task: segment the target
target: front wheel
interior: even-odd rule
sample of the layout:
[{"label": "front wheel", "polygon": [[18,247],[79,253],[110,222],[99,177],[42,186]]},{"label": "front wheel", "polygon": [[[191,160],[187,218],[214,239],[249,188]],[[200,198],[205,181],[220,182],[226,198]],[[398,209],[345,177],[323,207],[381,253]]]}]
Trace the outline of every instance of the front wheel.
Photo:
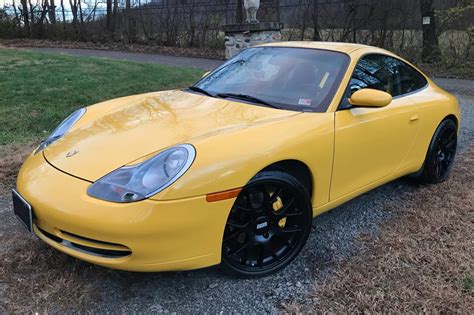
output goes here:
[{"label": "front wheel", "polygon": [[304,186],[295,178],[287,173],[276,171],[264,171],[255,176],[242,190],[236,200],[230,212],[226,225],[223,239],[222,256],[222,267],[233,274],[246,277],[253,276],[264,276],[275,272],[285,267],[298,255],[306,242],[311,230],[312,220],[312,208],[310,198]]},{"label": "front wheel", "polygon": [[453,163],[456,152],[457,142],[457,128],[455,123],[450,119],[446,119],[439,125],[434,134],[429,147],[421,172],[415,178],[420,182],[426,184],[434,184],[439,183],[447,179]]}]

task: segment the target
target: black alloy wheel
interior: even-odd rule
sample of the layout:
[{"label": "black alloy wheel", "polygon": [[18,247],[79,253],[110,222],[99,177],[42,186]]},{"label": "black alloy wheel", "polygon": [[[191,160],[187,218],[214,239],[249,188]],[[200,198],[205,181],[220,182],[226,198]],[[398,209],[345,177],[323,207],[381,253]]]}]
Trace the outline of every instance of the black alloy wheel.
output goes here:
[{"label": "black alloy wheel", "polygon": [[226,225],[223,239],[222,262],[224,269],[240,276],[264,276],[277,271],[289,264],[298,254],[305,244],[310,232],[312,223],[312,208],[310,198],[304,186],[294,177],[286,173],[278,171],[265,171],[255,176],[243,189],[236,200],[230,212]]},{"label": "black alloy wheel", "polygon": [[450,119],[446,119],[440,124],[435,133],[430,144],[426,159],[421,172],[418,178],[422,183],[433,184],[446,180],[450,172],[455,157],[457,144],[457,128],[455,123]]}]

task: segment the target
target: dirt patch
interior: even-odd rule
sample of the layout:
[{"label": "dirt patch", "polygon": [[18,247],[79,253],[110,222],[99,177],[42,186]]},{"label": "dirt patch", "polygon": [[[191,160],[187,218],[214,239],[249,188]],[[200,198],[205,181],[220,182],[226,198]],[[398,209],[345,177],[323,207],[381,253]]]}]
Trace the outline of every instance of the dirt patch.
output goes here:
[{"label": "dirt patch", "polygon": [[29,153],[31,153],[38,143],[36,142],[30,142],[28,143],[18,143],[6,145],[0,145],[0,195],[7,194],[10,190],[15,184],[16,177],[18,173],[20,167],[23,162],[26,158]]},{"label": "dirt patch", "polygon": [[99,269],[99,267],[89,265],[65,255],[60,255],[53,249],[41,242],[36,241],[33,236],[26,237],[26,233],[9,233],[12,237],[3,237],[0,266],[0,291],[4,292],[4,296],[0,301],[0,309],[8,312],[17,313],[40,312],[48,313],[63,310],[83,311],[93,303],[102,300],[102,293],[92,285],[93,281],[91,269]]},{"label": "dirt patch", "polygon": [[16,221],[15,217],[11,214],[9,194],[10,190],[14,185],[19,168],[26,157],[37,146],[36,142],[0,145],[0,222],[0,235],[1,241],[0,254],[2,258],[0,262],[0,310],[15,313],[25,313],[34,311],[47,313],[65,309],[83,310],[92,303],[101,299],[101,294],[97,289],[91,286],[91,268],[100,269],[98,267],[87,264],[57,252],[42,242],[38,242],[32,235],[28,235]]},{"label": "dirt patch", "polygon": [[0,46],[9,47],[23,47],[28,48],[32,47],[39,48],[63,48],[86,49],[121,51],[145,53],[153,53],[166,55],[196,58],[217,59],[225,60],[225,53],[223,49],[191,48],[173,47],[159,46],[151,44],[147,45],[132,44],[114,43],[77,42],[69,41],[36,40],[31,39],[0,39]]},{"label": "dirt patch", "polygon": [[470,147],[458,160],[448,181],[438,185],[420,187],[415,193],[407,193],[405,203],[395,205],[389,203],[387,207],[394,215],[391,219],[382,225],[378,235],[360,236],[359,243],[362,252],[348,260],[338,263],[335,267],[335,271],[318,286],[312,295],[314,303],[305,306],[292,302],[282,305],[287,312],[312,312],[351,313],[374,312],[417,313],[421,312],[448,313],[474,313],[473,277],[474,269],[474,147]]}]

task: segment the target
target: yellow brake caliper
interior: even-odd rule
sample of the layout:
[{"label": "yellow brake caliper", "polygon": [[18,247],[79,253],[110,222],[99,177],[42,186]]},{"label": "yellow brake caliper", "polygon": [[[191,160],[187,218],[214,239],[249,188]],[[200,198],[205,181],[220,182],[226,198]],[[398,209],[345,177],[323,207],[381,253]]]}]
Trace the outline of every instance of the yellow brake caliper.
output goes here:
[{"label": "yellow brake caliper", "polygon": [[[283,207],[283,203],[280,197],[278,195],[276,200],[272,205],[273,209],[277,214]],[[284,228],[286,224],[286,217],[284,217],[279,220],[278,224],[280,228]]]}]

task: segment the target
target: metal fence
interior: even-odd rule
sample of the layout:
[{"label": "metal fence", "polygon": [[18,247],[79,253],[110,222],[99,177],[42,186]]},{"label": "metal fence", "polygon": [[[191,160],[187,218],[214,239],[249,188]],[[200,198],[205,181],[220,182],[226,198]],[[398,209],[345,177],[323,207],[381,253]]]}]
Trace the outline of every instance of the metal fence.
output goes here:
[{"label": "metal fence", "polygon": [[[95,41],[122,41],[132,43],[151,43],[160,45],[194,47],[220,48],[223,44],[221,28],[226,24],[233,24],[239,22],[239,0],[41,0],[7,0],[10,1],[0,13],[0,37],[22,37]],[[322,40],[358,42],[384,47],[400,52],[417,54],[422,44],[422,14],[420,4],[424,1],[432,2],[433,19],[436,23],[436,32],[448,50],[464,57],[469,55],[472,44],[472,26],[474,19],[474,5],[472,0],[261,0],[261,7],[257,17],[262,21],[281,21],[284,25],[283,38],[291,40]]]}]

